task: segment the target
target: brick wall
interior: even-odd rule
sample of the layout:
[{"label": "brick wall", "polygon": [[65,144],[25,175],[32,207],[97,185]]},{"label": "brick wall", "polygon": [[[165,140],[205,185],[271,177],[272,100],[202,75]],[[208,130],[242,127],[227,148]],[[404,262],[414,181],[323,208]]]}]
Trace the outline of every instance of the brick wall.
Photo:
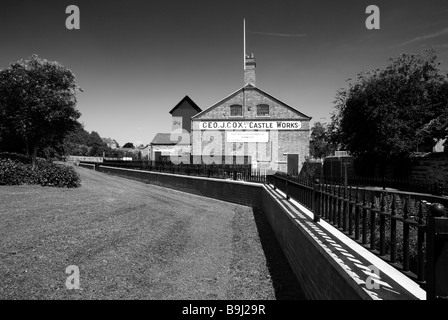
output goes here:
[{"label": "brick wall", "polygon": [[[192,107],[188,101],[184,101],[183,103],[178,106],[176,110],[172,112],[173,121],[172,130],[179,128],[185,129],[186,131],[191,132],[191,117],[197,114],[198,112],[197,110]],[[182,125],[180,126],[174,124],[175,117],[176,118],[181,119]]]},{"label": "brick wall", "polygon": [[[268,149],[273,151],[268,158],[264,158],[259,164],[262,169],[264,165],[286,172],[286,163],[287,157],[284,153],[292,153],[299,154],[299,171],[305,161],[305,157],[309,156],[309,148],[310,128],[309,123],[310,119],[304,116],[267,95],[264,94],[257,89],[249,87],[244,89],[244,91],[239,91],[210,108],[198,117],[192,120],[192,129],[194,133],[192,135],[193,153],[198,152],[203,152],[204,144],[205,139],[203,135],[205,131],[201,131],[199,127],[199,121],[264,121],[287,120],[296,120],[301,122],[301,128],[297,130],[273,130],[269,132],[269,144]],[[232,150],[231,143],[227,143],[224,129],[212,132],[217,136],[214,143],[221,143],[222,147],[220,151],[223,155],[228,150]],[[266,103],[269,107],[269,116],[257,116],[257,105]],[[243,106],[242,116],[230,116],[230,106],[235,104]],[[256,149],[248,147],[248,143],[244,143],[245,145],[242,150],[254,160],[260,158],[254,150]],[[199,148],[200,144],[203,148]]]},{"label": "brick wall", "polygon": [[357,300],[366,298],[350,284],[341,272],[340,268],[335,267],[330,258],[302,228],[298,224],[269,194],[266,190],[263,190],[262,205],[262,209],[275,233],[278,240],[289,263],[300,283],[308,299],[327,300]]},{"label": "brick wall", "polygon": [[237,182],[230,180],[224,180],[177,175],[172,174],[151,172],[136,170],[127,170],[102,166],[99,166],[99,171],[124,176],[147,183],[156,185],[203,196],[230,202],[248,206],[261,208],[261,184],[242,182]]},{"label": "brick wall", "polygon": [[448,188],[448,153],[436,153],[425,156],[418,158],[414,158],[415,162],[411,167],[409,178],[421,181],[427,183],[432,184],[436,183],[444,186],[444,188]]},{"label": "brick wall", "polygon": [[[244,119],[261,120],[291,120],[295,119],[303,121],[301,130],[309,130],[309,119],[301,116],[292,109],[288,108],[267,96],[261,93],[254,88],[244,88],[244,96],[241,90],[221,103],[208,109],[199,117],[193,119],[193,129],[195,129],[194,125],[196,121],[206,120],[204,119],[213,120],[240,120]],[[270,115],[267,117],[257,116],[257,110],[256,106],[259,104],[266,104],[270,106]],[[243,117],[238,117],[230,116],[230,106],[236,104],[244,106],[243,111]]]}]

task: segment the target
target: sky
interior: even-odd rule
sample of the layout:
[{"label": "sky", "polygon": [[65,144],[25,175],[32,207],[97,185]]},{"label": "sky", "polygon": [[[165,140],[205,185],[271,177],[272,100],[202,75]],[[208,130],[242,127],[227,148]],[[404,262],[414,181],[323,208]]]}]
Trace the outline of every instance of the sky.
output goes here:
[{"label": "sky", "polygon": [[[121,146],[127,142],[148,144],[158,132],[171,132],[171,109],[187,94],[203,111],[243,86],[243,18],[246,22],[246,53],[254,53],[257,65],[256,83],[258,87],[312,118],[312,124],[317,121],[329,123],[334,107],[333,101],[338,90],[348,86],[347,80],[354,77],[362,71],[385,67],[390,59],[404,53],[419,53],[428,48],[435,48],[442,70],[448,70],[448,2],[444,0],[397,0],[391,1],[365,0],[275,0],[182,0],[72,1],[58,0],[0,0],[0,69],[18,60],[29,58],[33,53],[46,60],[57,61],[72,71],[84,92],[78,94],[77,108],[82,114],[80,121],[87,131],[97,131],[101,137],[116,139]],[[77,5],[80,11],[80,29],[67,30],[65,22],[69,15],[65,12],[68,5]],[[377,5],[380,11],[380,29],[367,30],[366,21],[370,14],[365,12],[368,5]]]}]

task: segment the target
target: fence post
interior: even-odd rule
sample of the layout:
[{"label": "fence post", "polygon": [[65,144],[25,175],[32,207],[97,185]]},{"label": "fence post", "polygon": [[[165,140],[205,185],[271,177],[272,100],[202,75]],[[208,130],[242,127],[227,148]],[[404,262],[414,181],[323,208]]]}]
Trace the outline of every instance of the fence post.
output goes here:
[{"label": "fence post", "polygon": [[315,179],[313,185],[313,204],[314,222],[319,222],[320,220],[320,216],[319,189],[319,180],[317,179]]},{"label": "fence post", "polygon": [[426,271],[427,289],[427,300],[444,299],[448,299],[448,274],[446,271],[448,267],[448,220],[444,206],[438,203],[434,203],[429,207],[427,242],[427,267]]}]

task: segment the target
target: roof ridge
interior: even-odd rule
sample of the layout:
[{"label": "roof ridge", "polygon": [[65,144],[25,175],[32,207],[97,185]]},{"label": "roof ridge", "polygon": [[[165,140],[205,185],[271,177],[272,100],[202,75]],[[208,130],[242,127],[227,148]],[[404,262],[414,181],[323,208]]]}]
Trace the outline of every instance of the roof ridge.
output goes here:
[{"label": "roof ridge", "polygon": [[183,102],[187,101],[193,108],[199,112],[200,112],[203,110],[187,95],[179,101],[169,112],[171,115]]},{"label": "roof ridge", "polygon": [[291,109],[302,116],[303,117],[307,118],[310,120],[313,118],[304,114],[304,113],[289,105],[277,98],[258,87],[250,84],[247,84],[225,97],[213,104],[209,107],[202,111],[191,117],[191,119],[194,119],[203,115],[208,112],[213,108],[227,100],[233,97],[233,96],[246,89],[255,90],[259,91],[262,95],[263,94],[276,101],[280,104],[286,107]]}]

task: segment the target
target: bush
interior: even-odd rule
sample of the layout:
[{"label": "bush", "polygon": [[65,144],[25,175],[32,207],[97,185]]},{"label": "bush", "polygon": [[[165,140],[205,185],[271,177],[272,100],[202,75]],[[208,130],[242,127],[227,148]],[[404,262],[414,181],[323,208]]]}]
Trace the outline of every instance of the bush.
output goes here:
[{"label": "bush", "polygon": [[6,152],[0,152],[0,159],[5,159],[16,160],[24,164],[29,164],[31,163],[31,159],[27,156],[22,154]]},{"label": "bush", "polygon": [[52,186],[72,188],[80,186],[80,180],[78,175],[73,167],[48,163],[42,164],[38,164],[38,169],[39,173],[38,178],[38,183],[43,186]]},{"label": "bush", "polygon": [[19,154],[10,154],[0,153],[0,183],[8,185],[35,184],[39,184],[43,186],[51,186],[72,188],[80,186],[80,179],[73,167],[54,164],[43,159],[37,159],[37,169],[33,171],[29,158]]},{"label": "bush", "polygon": [[0,159],[0,183],[8,185],[18,185],[26,183],[29,184],[33,184],[37,181],[36,176],[36,172],[31,170],[30,165],[21,163],[20,161],[8,159]]}]

